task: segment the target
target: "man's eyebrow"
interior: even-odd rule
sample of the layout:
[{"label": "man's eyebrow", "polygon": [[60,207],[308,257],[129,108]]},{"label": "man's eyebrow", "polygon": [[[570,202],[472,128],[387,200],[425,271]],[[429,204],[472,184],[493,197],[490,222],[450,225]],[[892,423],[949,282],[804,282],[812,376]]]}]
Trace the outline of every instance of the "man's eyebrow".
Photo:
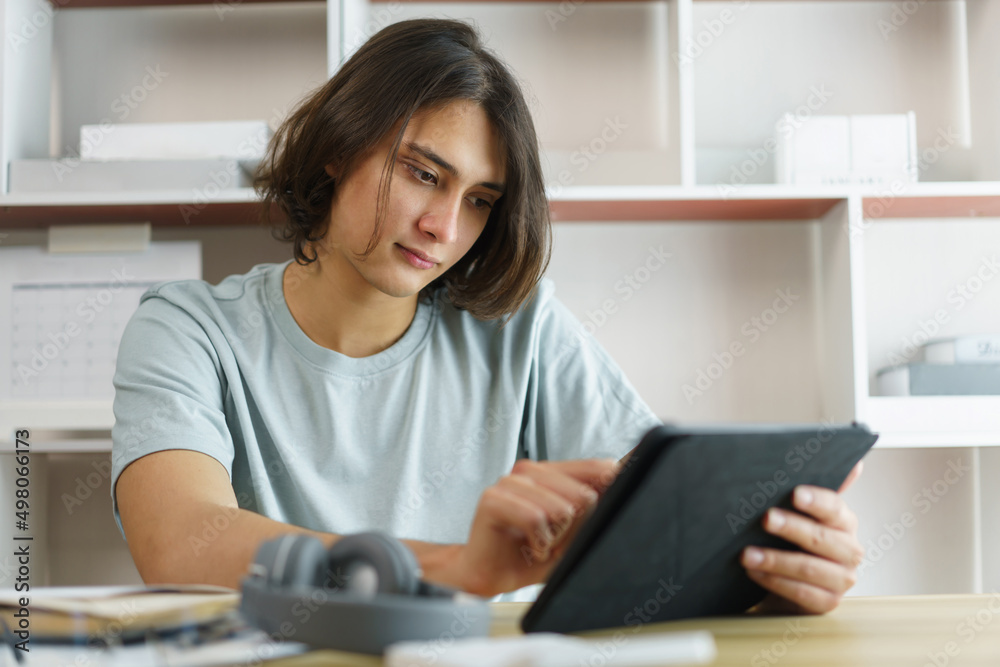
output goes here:
[{"label": "man's eyebrow", "polygon": [[[414,142],[404,142],[404,145],[410,150],[435,163],[458,179],[460,173],[454,166],[431,149]],[[489,182],[481,182],[475,185],[486,187],[501,194],[505,193],[505,187],[503,183]]]}]

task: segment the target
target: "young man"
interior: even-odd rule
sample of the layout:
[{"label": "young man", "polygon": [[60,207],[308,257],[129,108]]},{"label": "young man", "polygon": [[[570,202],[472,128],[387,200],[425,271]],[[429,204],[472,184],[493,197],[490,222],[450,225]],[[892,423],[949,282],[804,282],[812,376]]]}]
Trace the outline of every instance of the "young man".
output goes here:
[{"label": "young man", "polygon": [[[543,582],[625,455],[658,420],[605,352],[554,297],[551,283],[541,279],[548,259],[550,227],[533,123],[517,82],[465,23],[419,19],[392,25],[370,39],[323,88],[303,103],[279,130],[257,180],[267,216],[277,210],[284,239],[293,242],[296,262],[261,265],[212,287],[199,280],[161,284],[147,292],[122,338],[117,368],[112,489],[116,515],[141,575],[148,582],[208,582],[237,587],[261,541],[289,531],[312,533],[331,545],[342,534],[379,528],[404,540],[417,555],[426,579],[485,596]],[[765,525],[811,553],[750,549],[744,559],[753,578],[800,610],[818,612],[833,608],[853,581],[861,555],[854,516],[835,492],[801,488],[795,495],[801,513],[774,511]]]}]

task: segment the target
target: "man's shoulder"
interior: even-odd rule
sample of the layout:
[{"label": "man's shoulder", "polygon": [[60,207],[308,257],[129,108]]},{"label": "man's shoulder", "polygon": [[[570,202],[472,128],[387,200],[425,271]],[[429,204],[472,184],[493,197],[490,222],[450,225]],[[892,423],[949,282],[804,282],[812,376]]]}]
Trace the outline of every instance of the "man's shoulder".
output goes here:
[{"label": "man's shoulder", "polygon": [[140,306],[148,301],[163,303],[167,302],[191,314],[202,313],[214,314],[243,307],[259,307],[258,303],[265,295],[265,285],[268,275],[280,268],[284,264],[257,264],[246,273],[229,275],[215,285],[201,279],[187,279],[163,281],[150,287],[140,298]]}]

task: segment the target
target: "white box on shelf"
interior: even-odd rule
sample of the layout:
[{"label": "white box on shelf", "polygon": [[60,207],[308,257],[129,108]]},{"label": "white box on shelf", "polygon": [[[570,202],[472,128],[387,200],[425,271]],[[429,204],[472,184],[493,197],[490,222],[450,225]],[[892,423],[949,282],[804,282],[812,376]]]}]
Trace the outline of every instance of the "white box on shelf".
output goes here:
[{"label": "white box on shelf", "polygon": [[259,160],[263,158],[272,133],[265,120],[246,121],[102,124],[80,126],[80,155],[83,160],[170,160],[232,158],[243,160]]},{"label": "white box on shelf", "polygon": [[913,183],[918,181],[915,112],[904,114],[874,115],[850,115],[852,182],[861,184],[888,185],[894,182]]},{"label": "white box on shelf", "polygon": [[878,391],[880,396],[893,396],[1000,395],[1000,363],[947,364],[911,363],[905,365],[881,369],[877,374]]},{"label": "white box on shelf", "polygon": [[794,184],[841,184],[849,182],[851,165],[850,160],[850,124],[846,116],[816,116],[803,120],[798,120],[791,114],[785,114],[778,122],[778,147],[776,153],[776,179],[779,183]]},{"label": "white box on shelf", "polygon": [[37,160],[15,160],[10,163],[9,192],[104,192],[139,191],[168,189],[203,190],[211,184],[221,189],[243,188],[252,187],[252,173],[258,162],[229,159],[173,160],[135,160],[89,161],[70,159],[41,159]]},{"label": "white box on shelf", "polygon": [[800,120],[792,114],[783,114],[777,125],[776,178],[777,183],[804,185],[890,185],[894,183],[915,183],[918,177],[915,120],[915,112],[904,114],[832,116],[815,116]]},{"label": "white box on shelf", "polygon": [[938,364],[977,363],[1000,363],[1000,334],[989,334],[985,335],[971,335],[931,340],[923,346],[924,359],[927,363]]}]

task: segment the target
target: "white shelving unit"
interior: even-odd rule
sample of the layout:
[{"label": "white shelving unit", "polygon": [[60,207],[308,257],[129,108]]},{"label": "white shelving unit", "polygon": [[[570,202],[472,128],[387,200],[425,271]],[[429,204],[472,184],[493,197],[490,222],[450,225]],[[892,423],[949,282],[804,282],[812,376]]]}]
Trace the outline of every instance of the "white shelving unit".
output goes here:
[{"label": "white shelving unit", "polygon": [[[425,14],[475,19],[489,41],[524,79],[542,143],[554,221],[558,223],[780,223],[809,229],[816,367],[805,372],[816,406],[790,410],[798,418],[864,422],[881,434],[872,475],[933,473],[953,453],[975,463],[975,488],[948,496],[950,512],[968,512],[969,523],[956,522],[955,550],[941,553],[955,568],[969,568],[942,584],[957,593],[1000,583],[999,547],[984,529],[996,520],[981,480],[1000,473],[1000,455],[981,449],[1000,445],[1000,397],[873,397],[873,378],[891,333],[868,308],[892,298],[884,275],[871,269],[897,262],[883,231],[930,224],[945,230],[955,220],[1000,220],[1000,90],[1000,0],[929,2],[899,19],[893,3],[868,0],[706,1],[555,3],[525,2],[371,3],[349,0],[326,5],[326,69],[328,73],[367,36],[388,23]],[[60,102],[51,71],[61,44],[50,20],[24,48],[5,50],[1,85],[3,124],[0,145],[0,229],[40,228],[55,217],[83,222],[151,220],[156,226],[184,226],[183,206],[202,205],[195,225],[246,225],[257,204],[251,189],[230,190],[204,203],[181,191],[40,195],[6,193],[6,167],[11,159],[54,156],[48,94],[55,89],[59,108],[73,110],[68,92]],[[771,137],[779,114],[795,109],[824,114],[916,112],[922,183],[895,188],[797,187],[773,184],[773,156],[748,164]],[[9,404],[0,407],[4,438],[14,426],[106,432],[113,420],[109,404],[64,406]],[[880,514],[869,504],[883,501],[873,482],[853,499],[863,520],[862,541],[881,537],[879,523],[906,503]],[[141,22],[148,3],[128,0],[75,0],[59,3],[56,13],[123,5]],[[917,563],[909,582],[883,575],[886,584],[861,585],[865,592],[931,592],[918,581],[929,569]],[[38,10],[35,0],[3,0],[2,27],[8,35]],[[995,293],[975,302],[976,324],[1000,331],[1000,311]],[[108,440],[67,437],[53,439],[52,451],[108,451]],[[945,522],[931,514],[907,550],[913,556]],[[677,402],[665,388],[650,404],[678,419]],[[908,499],[912,489],[902,477],[883,486]],[[927,284],[947,284],[947,272],[929,264]],[[973,250],[982,242],[970,231],[955,241]],[[797,377],[774,357],[775,372],[785,381]],[[927,317],[919,303],[905,318]],[[303,8],[304,3],[274,3],[270,7]],[[609,122],[619,130],[602,135]]]}]

